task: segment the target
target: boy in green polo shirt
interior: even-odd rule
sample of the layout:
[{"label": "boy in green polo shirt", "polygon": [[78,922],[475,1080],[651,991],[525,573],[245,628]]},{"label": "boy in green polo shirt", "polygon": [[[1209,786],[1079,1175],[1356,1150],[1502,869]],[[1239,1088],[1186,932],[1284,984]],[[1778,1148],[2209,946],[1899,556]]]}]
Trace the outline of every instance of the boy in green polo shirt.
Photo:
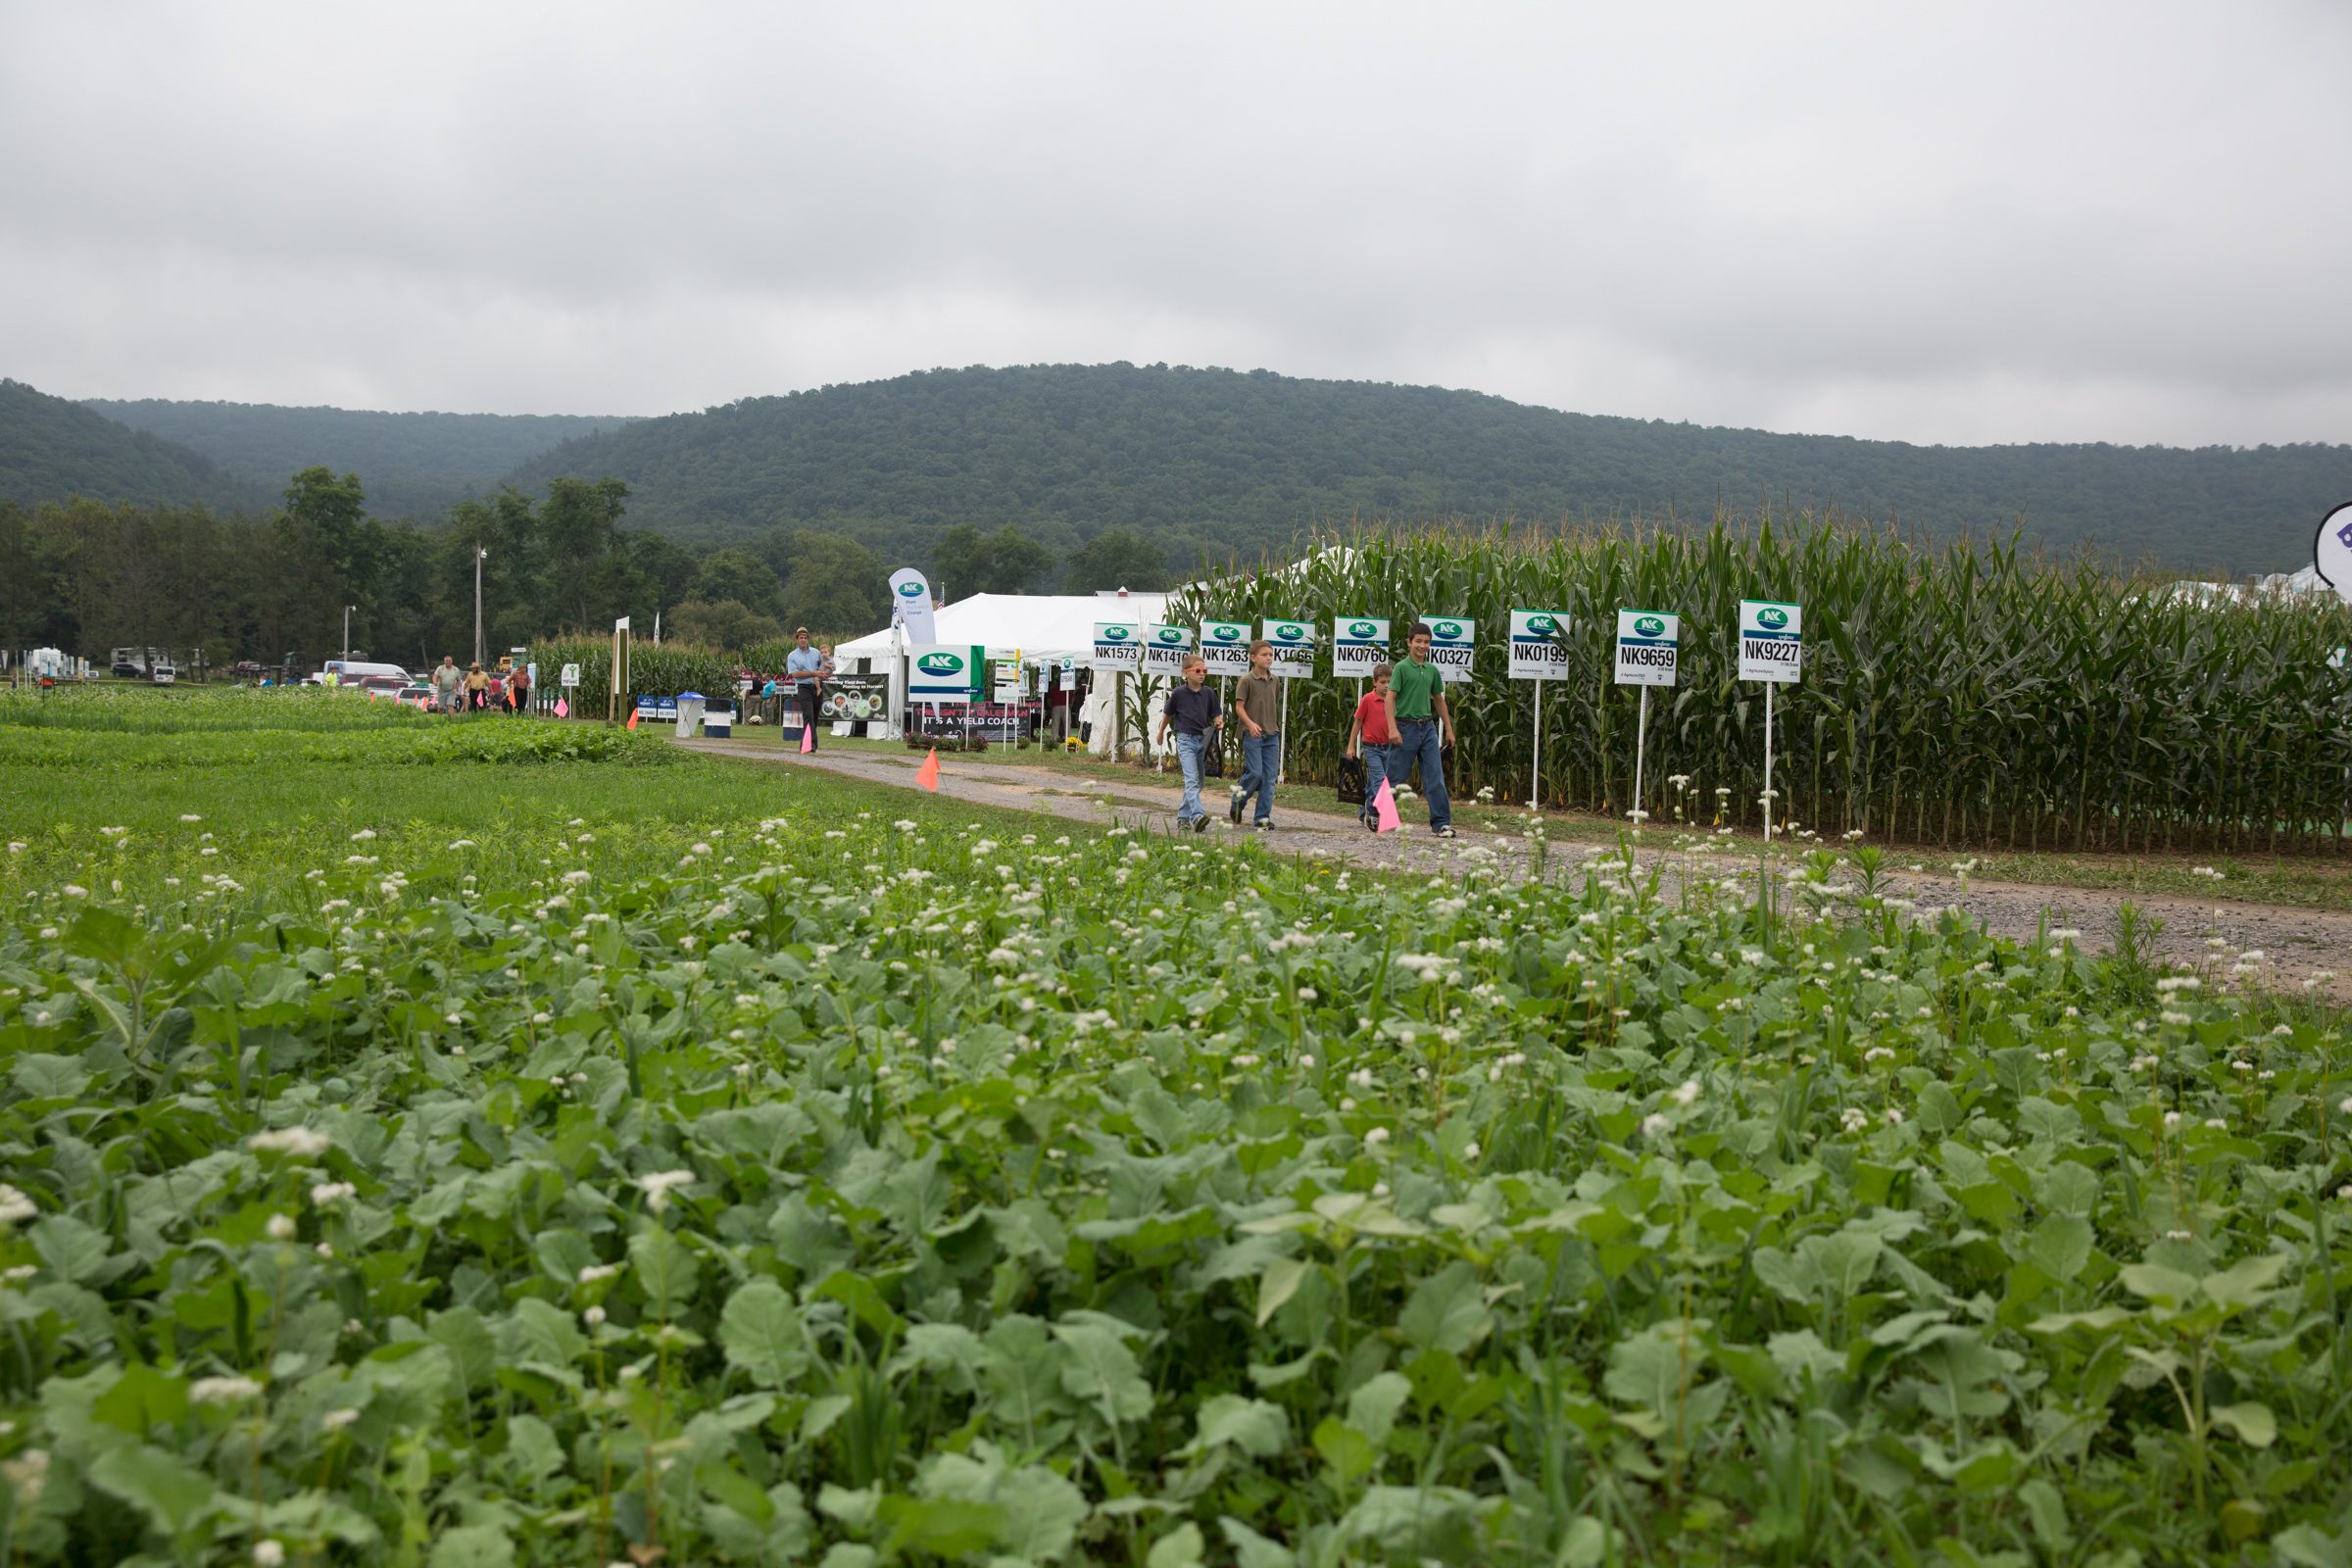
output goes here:
[{"label": "boy in green polo shirt", "polygon": [[1408,631],[1408,659],[1395,667],[1391,677],[1392,710],[1398,737],[1396,780],[1401,782],[1417,760],[1420,765],[1422,791],[1429,805],[1431,833],[1440,838],[1457,837],[1450,825],[1450,808],[1445,781],[1442,748],[1453,745],[1454,732],[1443,687],[1443,670],[1428,659],[1433,634],[1427,624],[1416,621]]}]

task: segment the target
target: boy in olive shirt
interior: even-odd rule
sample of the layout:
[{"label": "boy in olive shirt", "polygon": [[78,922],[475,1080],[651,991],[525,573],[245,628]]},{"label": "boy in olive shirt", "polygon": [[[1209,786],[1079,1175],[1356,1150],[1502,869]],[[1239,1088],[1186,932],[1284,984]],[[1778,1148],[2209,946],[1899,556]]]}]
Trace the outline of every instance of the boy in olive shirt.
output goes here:
[{"label": "boy in olive shirt", "polygon": [[1445,781],[1442,748],[1453,744],[1454,732],[1443,687],[1443,670],[1428,660],[1433,633],[1425,623],[1415,622],[1408,631],[1408,659],[1395,667],[1391,677],[1391,710],[1397,733],[1396,781],[1401,782],[1416,760],[1420,763],[1422,791],[1429,804],[1431,833],[1440,838],[1457,837],[1449,824],[1450,808]]},{"label": "boy in olive shirt", "polygon": [[1272,674],[1273,651],[1269,641],[1258,639],[1250,647],[1250,668],[1237,683],[1236,706],[1244,727],[1244,771],[1229,803],[1229,820],[1240,825],[1246,804],[1256,795],[1254,829],[1264,831],[1272,829],[1271,809],[1279,761],[1279,684]]}]

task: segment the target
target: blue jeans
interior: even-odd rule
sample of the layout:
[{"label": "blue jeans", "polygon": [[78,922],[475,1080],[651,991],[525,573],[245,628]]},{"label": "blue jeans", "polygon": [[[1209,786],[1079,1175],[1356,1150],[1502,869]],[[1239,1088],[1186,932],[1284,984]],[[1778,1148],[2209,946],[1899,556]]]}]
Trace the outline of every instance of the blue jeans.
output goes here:
[{"label": "blue jeans", "polygon": [[1404,718],[1396,726],[1402,741],[1395,750],[1395,771],[1389,775],[1393,786],[1401,783],[1415,761],[1421,768],[1421,790],[1428,803],[1432,831],[1449,825],[1450,808],[1444,777],[1441,745],[1442,729],[1436,720]]},{"label": "blue jeans", "polygon": [[1244,769],[1241,780],[1235,791],[1236,796],[1247,802],[1254,793],[1256,799],[1254,819],[1260,822],[1271,821],[1273,794],[1279,764],[1280,737],[1278,732],[1269,731],[1259,736],[1245,736],[1243,744]]},{"label": "blue jeans", "polygon": [[1364,781],[1365,803],[1363,813],[1368,819],[1373,813],[1383,780],[1389,781],[1392,792],[1403,783],[1408,770],[1399,755],[1399,748],[1392,744],[1377,744],[1363,743],[1360,748],[1365,773]]},{"label": "blue jeans", "polygon": [[1176,751],[1184,783],[1183,798],[1177,816],[1178,822],[1188,822],[1203,814],[1200,798],[1204,769],[1203,759],[1208,740],[1207,736],[1178,733],[1174,738]]}]

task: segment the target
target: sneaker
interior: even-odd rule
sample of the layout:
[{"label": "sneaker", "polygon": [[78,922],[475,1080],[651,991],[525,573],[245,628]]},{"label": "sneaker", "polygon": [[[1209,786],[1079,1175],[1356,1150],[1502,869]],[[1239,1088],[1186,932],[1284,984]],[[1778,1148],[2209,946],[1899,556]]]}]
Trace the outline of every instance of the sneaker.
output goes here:
[{"label": "sneaker", "polygon": [[1207,829],[1209,818],[1205,812],[1194,817],[1192,824],[1193,830],[1196,834],[1204,833]]},{"label": "sneaker", "polygon": [[1254,831],[1264,832],[1273,831],[1275,824],[1269,819],[1257,819],[1253,824]]},{"label": "sneaker", "polygon": [[1459,836],[1449,824],[1432,829],[1433,836],[1446,839],[1452,839]]},{"label": "sneaker", "polygon": [[1236,826],[1240,825],[1243,819],[1245,797],[1243,792],[1237,789],[1231,793],[1229,805],[1229,819]]}]

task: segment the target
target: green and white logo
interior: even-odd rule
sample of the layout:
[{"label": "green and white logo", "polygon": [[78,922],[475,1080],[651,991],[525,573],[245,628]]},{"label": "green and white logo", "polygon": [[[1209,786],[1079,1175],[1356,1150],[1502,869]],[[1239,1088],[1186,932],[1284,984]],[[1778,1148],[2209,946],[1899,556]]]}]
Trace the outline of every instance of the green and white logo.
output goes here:
[{"label": "green and white logo", "polygon": [[1184,633],[1176,627],[1158,627],[1157,640],[1164,645],[1180,645],[1184,639]]},{"label": "green and white logo", "polygon": [[1554,629],[1554,622],[1551,616],[1544,614],[1534,614],[1527,620],[1527,628],[1531,633],[1549,635]]},{"label": "green and white logo", "polygon": [[1348,623],[1348,633],[1352,638],[1367,639],[1377,636],[1379,628],[1375,622],[1358,620]]},{"label": "green and white logo", "polygon": [[1779,606],[1767,606],[1757,612],[1758,623],[1763,627],[1776,630],[1786,627],[1788,621],[1788,612]]},{"label": "green and white logo", "polygon": [[1432,630],[1437,638],[1450,641],[1461,637],[1461,628],[1458,622],[1442,620],[1432,624]]},{"label": "green and white logo", "polygon": [[1275,627],[1275,640],[1287,642],[1296,642],[1303,640],[1304,630],[1301,626],[1290,623],[1281,623]]},{"label": "green and white logo", "polygon": [[1244,633],[1244,628],[1233,624],[1220,624],[1213,633],[1215,640],[1227,643],[1240,642]]},{"label": "green and white logo", "polygon": [[1649,637],[1661,636],[1665,630],[1665,623],[1661,617],[1645,615],[1637,619],[1634,624],[1636,632],[1641,636]]},{"label": "green and white logo", "polygon": [[965,662],[964,659],[953,654],[941,652],[922,656],[916,662],[919,669],[927,675],[944,676],[956,674],[963,669]]},{"label": "green and white logo", "polygon": [[914,581],[909,581],[901,584],[898,590],[903,597],[906,597],[911,599],[920,597],[924,591],[921,583]]},{"label": "green and white logo", "polygon": [[1116,625],[1104,627],[1102,633],[1103,641],[1114,642],[1124,641],[1128,634],[1128,628]]}]

